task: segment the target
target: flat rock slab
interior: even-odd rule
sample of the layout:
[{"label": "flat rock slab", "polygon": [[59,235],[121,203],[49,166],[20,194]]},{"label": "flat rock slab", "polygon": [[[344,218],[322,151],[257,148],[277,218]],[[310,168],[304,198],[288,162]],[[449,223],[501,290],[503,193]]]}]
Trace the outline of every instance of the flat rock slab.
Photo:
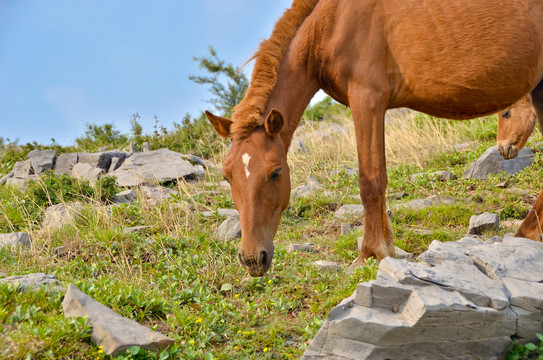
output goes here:
[{"label": "flat rock slab", "polygon": [[506,173],[510,175],[516,174],[532,164],[535,154],[531,149],[525,147],[521,150],[516,158],[509,160],[503,159],[499,154],[496,146],[490,148],[484,153],[482,154],[480,158],[473,163],[469,169],[464,172],[464,178],[487,179],[489,174],[495,174]]},{"label": "flat rock slab", "polygon": [[7,246],[15,247],[28,246],[32,243],[32,238],[29,233],[19,232],[11,233],[0,234],[0,247]]},{"label": "flat rock slab", "polygon": [[188,161],[183,158],[183,154],[176,153],[167,149],[161,149],[152,151],[139,153],[135,153],[128,157],[119,168],[110,174],[116,176],[118,185],[127,187],[132,186],[138,186],[147,183],[159,182],[159,183],[175,181],[188,177],[200,177],[206,173],[202,165],[193,165]]},{"label": "flat rock slab", "polygon": [[396,210],[403,207],[405,208],[418,209],[418,210],[433,206],[444,205],[454,204],[456,201],[452,198],[448,197],[444,197],[433,195],[424,199],[418,199],[410,201],[406,203],[393,205],[393,209]]},{"label": "flat rock slab", "polygon": [[339,220],[345,221],[355,219],[359,219],[363,217],[364,215],[364,206],[362,205],[342,205],[335,213],[336,218],[341,219]]},{"label": "flat rock slab", "polygon": [[22,275],[12,276],[0,279],[0,284],[13,283],[17,283],[21,285],[22,291],[26,291],[43,287],[47,287],[51,291],[62,292],[66,290],[61,286],[59,282],[54,275],[48,275],[44,273],[34,273],[36,274]]},{"label": "flat rock slab", "polygon": [[288,253],[297,252],[314,252],[315,250],[315,244],[311,243],[307,243],[303,244],[289,244],[287,247],[287,251]]},{"label": "flat rock slab", "polygon": [[420,264],[404,260],[388,258],[381,260],[376,280],[359,284],[355,293],[330,311],[328,317],[304,354],[304,359],[504,359],[512,339],[522,342],[538,342],[535,334],[543,332],[543,244],[527,239],[508,237],[501,239],[497,237],[489,242],[466,236],[457,242],[442,243],[438,241],[432,242],[427,251],[419,256]]},{"label": "flat rock slab", "polygon": [[334,262],[324,260],[321,260],[313,262],[313,266],[317,268],[319,270],[327,272],[335,272],[339,271],[340,268],[338,264]]},{"label": "flat rock slab", "polygon": [[63,309],[66,318],[87,316],[87,322],[92,328],[91,336],[98,346],[102,346],[105,354],[115,356],[123,352],[132,346],[137,346],[149,350],[156,350],[164,348],[174,344],[174,340],[157,332],[152,331],[145,327],[134,321],[123,317],[112,310],[83,293],[76,287],[70,283],[63,302]]}]

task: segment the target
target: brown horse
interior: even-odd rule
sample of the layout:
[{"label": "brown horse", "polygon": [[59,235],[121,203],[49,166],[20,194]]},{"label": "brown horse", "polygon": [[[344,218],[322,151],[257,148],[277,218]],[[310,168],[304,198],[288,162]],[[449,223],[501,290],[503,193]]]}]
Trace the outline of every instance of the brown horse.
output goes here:
[{"label": "brown horse", "polygon": [[[499,120],[498,125],[498,150],[501,156],[507,159],[513,158],[517,156],[519,151],[523,148],[527,140],[532,133],[537,121],[543,134],[542,118],[543,112],[536,112],[532,103],[529,94],[514,105],[498,113]],[[541,235],[543,232],[543,190],[539,195],[536,202],[514,236],[528,238],[537,241],[541,241]]]},{"label": "brown horse", "polygon": [[252,276],[261,276],[270,268],[274,248],[273,241],[283,210],[288,206],[290,191],[289,169],[286,158],[293,134],[308,103],[318,90],[322,89],[338,102],[349,106],[352,110],[358,153],[360,191],[365,210],[365,233],[361,253],[351,266],[357,266],[370,256],[381,258],[395,256],[393,234],[386,212],[385,192],[387,181],[384,140],[384,116],[387,108],[406,107],[440,117],[467,119],[494,113],[513,104],[530,91],[538,97],[543,88],[543,0],[424,0],[295,0],[276,24],[271,37],[263,42],[254,56],[256,60],[250,86],[244,98],[235,109],[231,120],[207,113],[208,118],[219,135],[232,139],[231,147],[224,163],[223,174],[231,184],[233,200],[240,214],[242,232],[239,259]]}]

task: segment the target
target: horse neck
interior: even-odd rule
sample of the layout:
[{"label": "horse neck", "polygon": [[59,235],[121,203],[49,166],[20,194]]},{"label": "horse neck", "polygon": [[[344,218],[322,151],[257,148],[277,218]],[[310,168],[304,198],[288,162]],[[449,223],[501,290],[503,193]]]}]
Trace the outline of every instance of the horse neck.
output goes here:
[{"label": "horse neck", "polygon": [[278,73],[276,85],[272,91],[264,113],[267,114],[274,108],[280,111],[283,115],[285,123],[281,133],[282,139],[288,150],[294,133],[307,106],[312,98],[319,89],[319,85],[311,69],[309,69],[307,64],[313,63],[305,60],[305,51],[298,51],[295,45],[301,43],[293,41],[289,47],[282,62]]}]

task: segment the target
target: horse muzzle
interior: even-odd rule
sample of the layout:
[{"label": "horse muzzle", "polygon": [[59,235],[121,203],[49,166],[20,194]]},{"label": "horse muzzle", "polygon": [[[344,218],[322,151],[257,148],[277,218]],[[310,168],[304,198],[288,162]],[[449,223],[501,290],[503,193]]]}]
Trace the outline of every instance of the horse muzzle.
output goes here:
[{"label": "horse muzzle", "polygon": [[501,143],[499,144],[498,145],[498,152],[502,158],[506,159],[507,160],[512,159],[518,156],[518,147],[510,143],[506,143],[506,144]]},{"label": "horse muzzle", "polygon": [[256,253],[248,254],[244,254],[241,250],[238,254],[238,258],[241,265],[244,266],[252,277],[261,277],[268,271],[271,266],[273,255],[273,249],[272,247],[271,252],[267,249],[263,249]]}]

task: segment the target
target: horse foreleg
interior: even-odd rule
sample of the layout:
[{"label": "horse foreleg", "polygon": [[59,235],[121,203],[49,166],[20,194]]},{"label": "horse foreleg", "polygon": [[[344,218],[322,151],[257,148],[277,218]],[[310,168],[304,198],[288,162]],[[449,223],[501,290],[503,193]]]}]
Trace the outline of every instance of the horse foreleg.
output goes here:
[{"label": "horse foreleg", "polygon": [[382,259],[388,256],[395,256],[394,242],[392,228],[386,212],[386,199],[385,194],[387,182],[384,136],[384,118],[388,97],[371,91],[361,91],[356,94],[356,103],[351,103],[356,136],[358,157],[360,193],[364,207],[365,226],[364,237],[360,255],[351,266],[351,270],[364,263],[367,258],[371,257]]},{"label": "horse foreleg", "polygon": [[542,80],[530,94],[530,98],[533,106],[536,112],[540,131],[543,135],[543,82]]},{"label": "horse foreleg", "polygon": [[519,237],[528,238],[536,241],[540,241],[540,235],[542,234],[543,210],[543,190],[539,195],[536,202],[523,222],[514,237]]}]

